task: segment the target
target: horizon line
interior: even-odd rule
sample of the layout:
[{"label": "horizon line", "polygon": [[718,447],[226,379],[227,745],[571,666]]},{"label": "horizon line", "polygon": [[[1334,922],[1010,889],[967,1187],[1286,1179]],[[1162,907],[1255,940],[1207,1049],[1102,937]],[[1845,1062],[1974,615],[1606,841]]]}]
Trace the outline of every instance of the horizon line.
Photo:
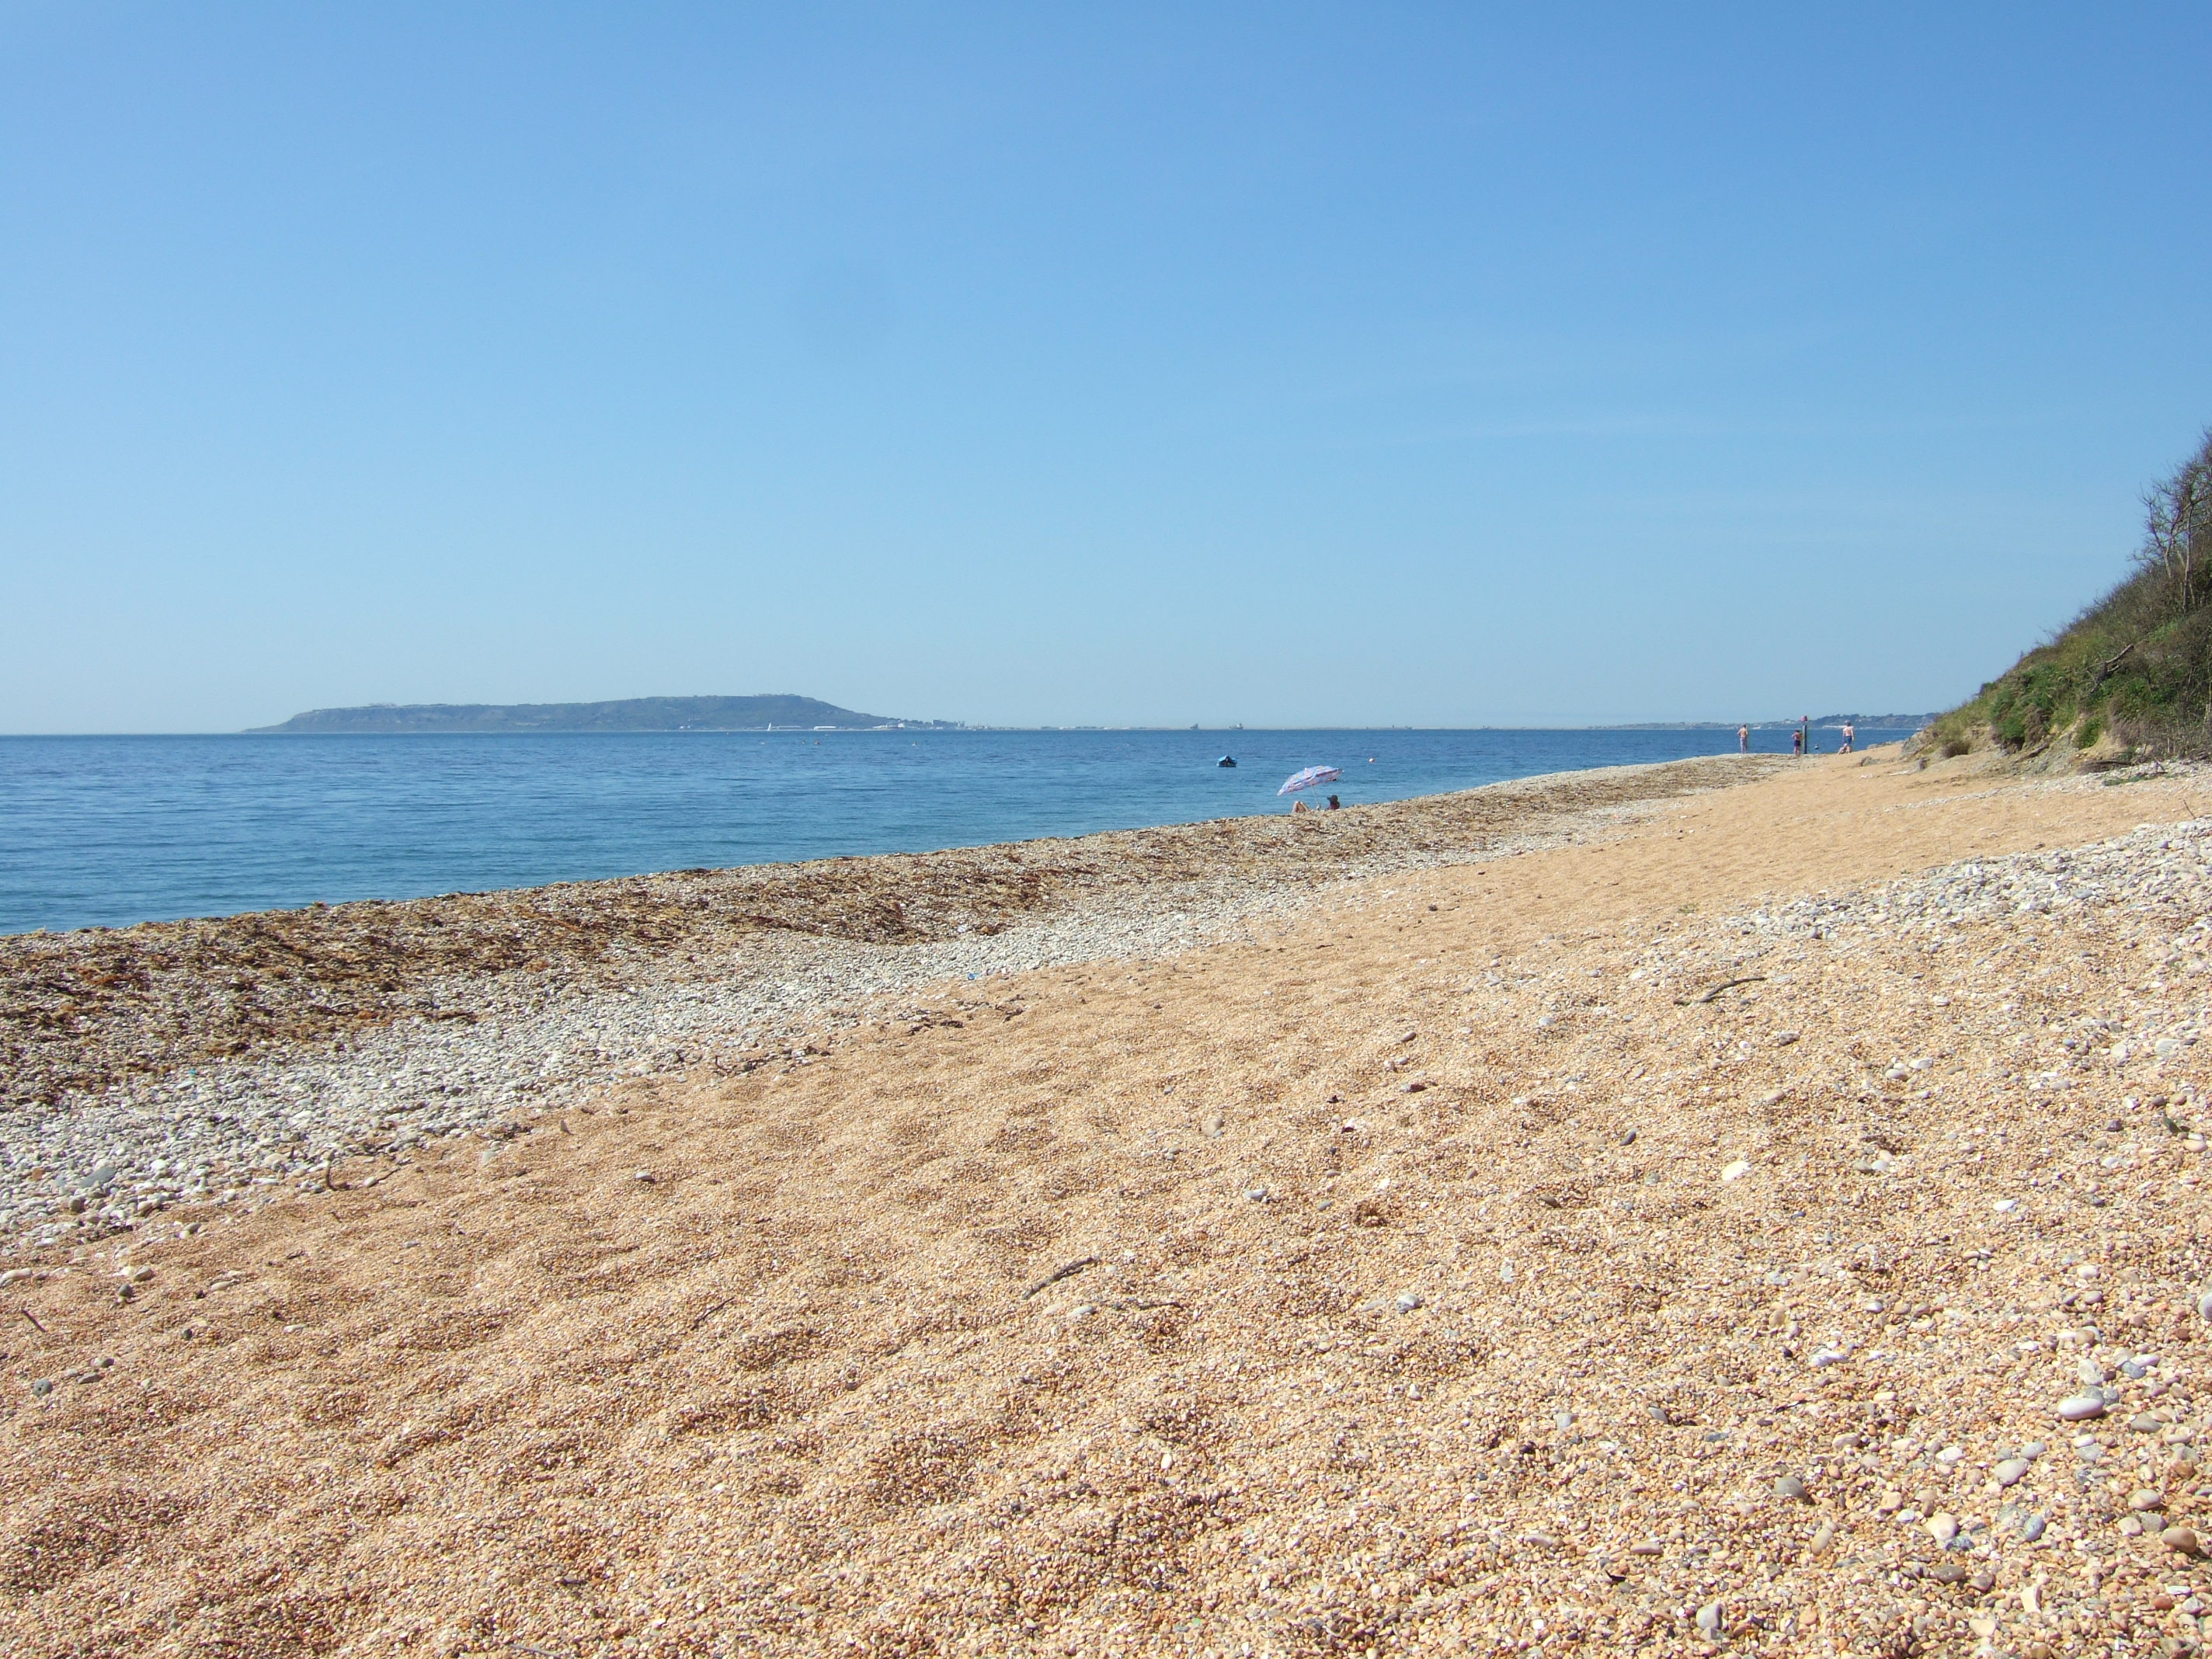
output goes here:
[{"label": "horizon line", "polygon": [[[782,735],[813,733],[864,735],[902,732],[920,735],[951,735],[978,732],[1212,733],[1306,732],[1555,732],[1723,730],[1741,726],[1753,730],[1793,729],[1803,722],[1821,728],[1846,720],[1899,730],[1903,722],[1856,713],[1775,719],[1605,720],[1555,724],[1309,724],[1168,725],[1139,723],[1019,724],[986,722],[889,723],[866,726],[803,726],[743,727],[679,727],[598,730],[594,729],[283,732],[267,728],[179,730],[107,730],[0,732],[0,738],[76,739],[102,738],[272,738],[592,737]],[[1905,715],[1905,720],[1924,725],[1936,712]]]}]

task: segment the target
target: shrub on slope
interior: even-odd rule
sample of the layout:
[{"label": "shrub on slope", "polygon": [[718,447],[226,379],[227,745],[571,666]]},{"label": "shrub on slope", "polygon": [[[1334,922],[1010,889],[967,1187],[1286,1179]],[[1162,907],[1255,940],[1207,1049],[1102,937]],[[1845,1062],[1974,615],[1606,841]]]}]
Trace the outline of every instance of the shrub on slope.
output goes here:
[{"label": "shrub on slope", "polygon": [[1971,701],[1932,723],[1929,741],[1945,754],[1958,754],[1987,742],[2016,753],[2034,754],[2065,744],[2100,757],[2212,752],[2212,431],[2208,431],[2193,456],[2146,493],[2146,538],[2126,578],[2055,637],[2030,651]]}]

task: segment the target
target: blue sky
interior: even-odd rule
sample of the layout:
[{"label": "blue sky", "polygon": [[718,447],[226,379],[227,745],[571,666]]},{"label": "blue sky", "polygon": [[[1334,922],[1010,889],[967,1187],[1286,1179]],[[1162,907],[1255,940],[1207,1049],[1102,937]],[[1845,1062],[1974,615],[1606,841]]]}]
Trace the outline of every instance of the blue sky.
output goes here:
[{"label": "blue sky", "polygon": [[2200,94],[2203,6],[1810,7],[161,5],[0,5],[0,730],[228,730],[331,704],[797,690],[877,713],[1006,723],[1533,724],[1933,708],[1964,696],[2116,578],[2137,537],[2138,491],[2212,422],[2212,107]]}]

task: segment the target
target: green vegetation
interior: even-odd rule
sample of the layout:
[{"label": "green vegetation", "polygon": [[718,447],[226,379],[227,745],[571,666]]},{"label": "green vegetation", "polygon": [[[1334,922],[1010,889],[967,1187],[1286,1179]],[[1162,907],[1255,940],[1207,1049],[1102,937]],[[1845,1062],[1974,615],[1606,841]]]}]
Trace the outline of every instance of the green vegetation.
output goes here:
[{"label": "green vegetation", "polygon": [[2029,652],[1969,702],[1937,718],[1928,732],[1930,744],[1947,757],[1991,744],[2024,756],[2072,748],[2090,763],[2115,763],[2155,755],[2212,754],[2212,431],[2208,431],[2193,457],[2146,493],[2146,532],[2131,574],[2055,637]]}]

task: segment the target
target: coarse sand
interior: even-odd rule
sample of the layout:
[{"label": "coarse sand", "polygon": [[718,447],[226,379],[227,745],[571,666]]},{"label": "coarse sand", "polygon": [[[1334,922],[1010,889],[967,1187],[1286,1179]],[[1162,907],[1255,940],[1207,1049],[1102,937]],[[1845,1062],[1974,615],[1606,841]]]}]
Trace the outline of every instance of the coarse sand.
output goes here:
[{"label": "coarse sand", "polygon": [[2190,1652],[2212,1586],[2193,1552],[2208,1398],[2206,1142],[2198,1129],[2211,794],[2193,775],[2030,782],[1888,754],[1820,760],[1648,808],[1584,844],[1371,878],[1169,961],[1102,960],[950,985],[737,1075],[693,1072],[611,1084],[562,1112],[350,1162],[255,1212],[168,1210],[161,1228],[9,1259],[0,1350],[0,1648],[27,1655],[1751,1653],[1863,1655]]},{"label": "coarse sand", "polygon": [[945,851],[654,875],[529,889],[0,938],[0,1233],[41,1248],[128,1231],[175,1205],[241,1200],[343,1158],[401,1153],[425,1140],[541,1116],[627,1075],[755,1069],[808,1036],[846,1029],[943,982],[1107,960],[1158,961],[1309,907],[1334,884],[1590,841],[1659,802],[1741,782],[1788,762],[1729,757],[1553,774],[1443,795],[1321,813],[1252,817]]}]

